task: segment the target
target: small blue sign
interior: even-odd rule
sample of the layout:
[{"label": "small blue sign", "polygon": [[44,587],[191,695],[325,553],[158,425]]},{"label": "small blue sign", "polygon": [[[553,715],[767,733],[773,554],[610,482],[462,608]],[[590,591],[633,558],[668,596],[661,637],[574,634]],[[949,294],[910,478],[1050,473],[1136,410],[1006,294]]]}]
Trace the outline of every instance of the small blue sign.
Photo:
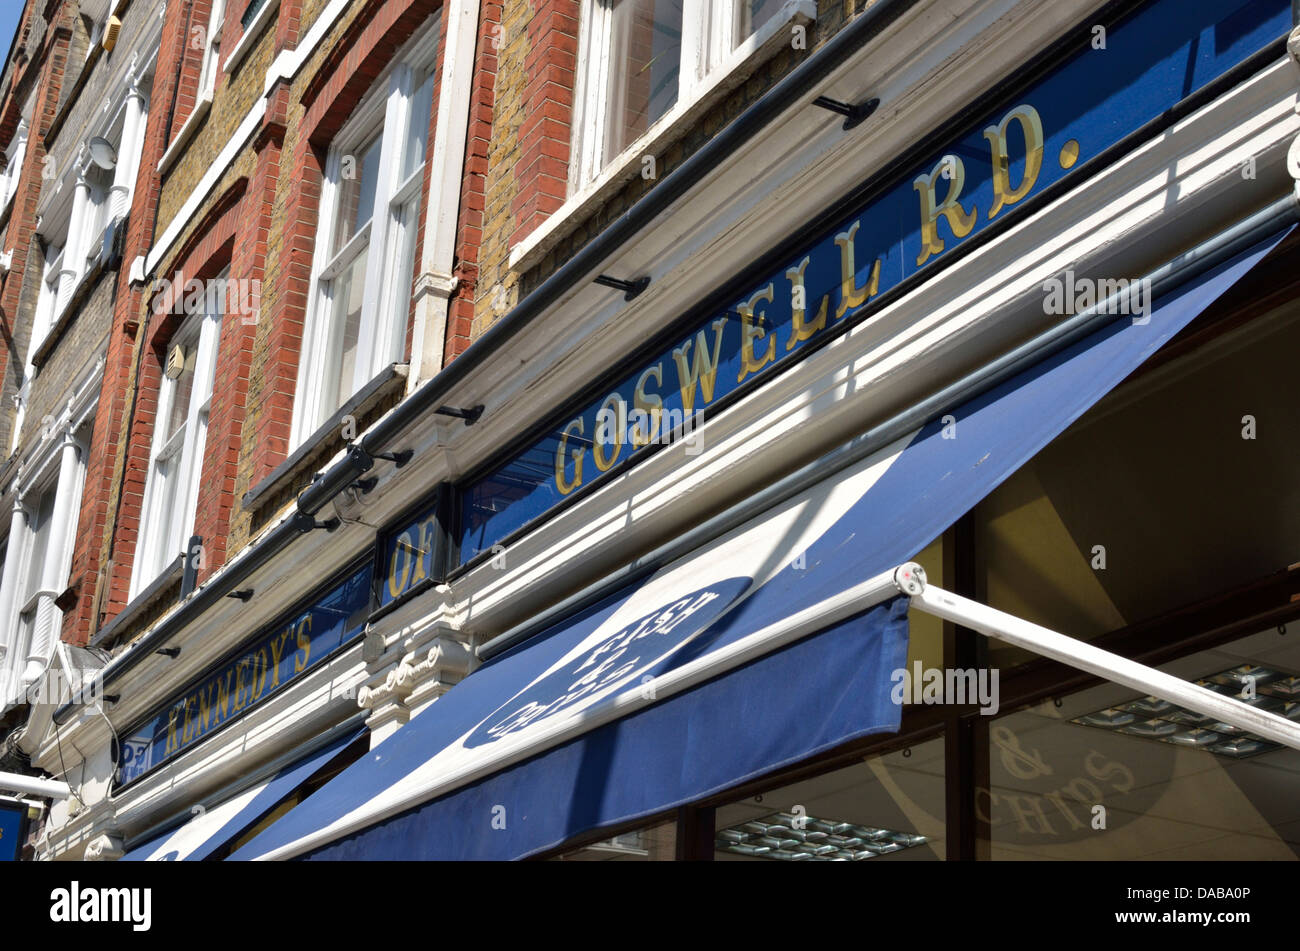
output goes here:
[{"label": "small blue sign", "polygon": [[0,861],[18,861],[20,857],[26,823],[26,807],[20,803],[2,802],[0,806]]}]

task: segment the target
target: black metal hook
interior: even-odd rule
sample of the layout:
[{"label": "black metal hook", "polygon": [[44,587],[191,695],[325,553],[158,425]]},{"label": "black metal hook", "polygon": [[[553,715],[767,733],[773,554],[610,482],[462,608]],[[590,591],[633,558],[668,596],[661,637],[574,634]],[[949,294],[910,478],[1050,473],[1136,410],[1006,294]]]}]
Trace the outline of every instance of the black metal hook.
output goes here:
[{"label": "black metal hook", "polygon": [[813,101],[813,105],[846,116],[842,129],[847,132],[860,124],[873,114],[880,104],[879,98],[872,98],[857,104],[850,104],[824,96],[820,96]]},{"label": "black metal hook", "polygon": [[485,407],[481,404],[476,406],[468,408],[460,408],[448,406],[439,406],[434,412],[437,414],[449,416],[463,419],[467,425],[473,425],[482,415]]},{"label": "black metal hook", "polygon": [[624,301],[631,301],[641,294],[649,286],[651,279],[647,276],[631,281],[622,280],[602,274],[594,277],[594,283],[624,291]]}]

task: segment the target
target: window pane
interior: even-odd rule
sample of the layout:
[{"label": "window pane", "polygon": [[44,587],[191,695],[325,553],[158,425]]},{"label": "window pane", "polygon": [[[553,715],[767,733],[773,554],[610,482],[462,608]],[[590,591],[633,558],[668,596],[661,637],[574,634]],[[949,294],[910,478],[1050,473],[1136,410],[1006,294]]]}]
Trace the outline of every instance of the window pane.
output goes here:
[{"label": "window pane", "polygon": [[401,181],[405,181],[424,161],[431,107],[433,77],[431,75],[425,78],[413,96],[403,157]]},{"label": "window pane", "polygon": [[391,256],[386,264],[384,279],[384,305],[389,320],[386,326],[391,328],[390,339],[379,342],[376,351],[377,362],[382,365],[399,358],[405,341],[406,319],[411,303],[411,285],[413,273],[418,214],[420,205],[418,196],[394,211],[391,240],[389,246]]},{"label": "window pane", "polygon": [[163,440],[169,439],[185,425],[193,389],[198,346],[198,340],[191,340],[182,344],[185,351],[183,368],[179,377],[172,381],[173,396],[166,429],[162,435]]},{"label": "window pane", "polygon": [[30,513],[29,530],[32,534],[32,541],[27,561],[27,581],[20,605],[30,598],[41,587],[43,567],[50,540],[50,524],[54,507],[55,493],[52,489],[43,494],[35,503]]},{"label": "window pane", "polygon": [[[1112,860],[1294,860],[1300,856],[1300,798],[1294,794],[1300,775],[1300,753],[1197,713],[1110,682],[1076,694],[998,719],[991,727],[990,792],[978,792],[977,804],[991,821],[993,859]],[[1300,642],[1270,625],[1260,633],[1162,665],[1160,669],[1182,680],[1197,682],[1225,695],[1242,698],[1247,678],[1254,682],[1252,705],[1291,719],[1300,718]]]},{"label": "window pane", "polygon": [[643,133],[676,103],[681,65],[682,0],[618,0],[614,8],[613,41],[610,53],[610,115],[606,156],[612,158]]},{"label": "window pane", "polygon": [[147,566],[146,575],[140,581],[147,582],[166,565],[179,546],[173,544],[173,540],[177,534],[175,527],[176,513],[176,500],[179,481],[176,477],[180,453],[175,453],[159,460],[155,468],[154,477],[158,486],[159,497],[157,511],[159,520],[153,530],[159,532],[164,541],[157,552],[159,564]]},{"label": "window pane", "polygon": [[353,381],[364,294],[365,274],[368,258],[368,249],[364,249],[336,280],[332,289],[334,326],[329,351],[334,357],[326,371],[327,375],[324,390],[328,397],[323,401],[321,419],[336,410],[353,391]]},{"label": "window pane", "polygon": [[740,7],[741,22],[737,35],[737,43],[745,39],[762,26],[779,10],[786,0],[742,0]]},{"label": "window pane", "polygon": [[874,756],[846,767],[719,807],[715,819],[715,860],[784,862],[859,861],[889,862],[939,860],[945,858],[945,766],[943,737],[922,742],[909,750]]},{"label": "window pane", "polygon": [[[997,608],[1076,637],[1089,638],[1155,617],[1270,574],[1296,561],[1296,538],[1300,536],[1300,456],[1295,449],[1300,427],[1300,378],[1294,371],[1294,354],[1300,351],[1300,308],[1289,305],[1272,314],[1199,341],[1191,336],[1161,362],[1145,367],[1100,402],[983,501],[975,511],[977,555],[983,586],[980,599]],[[989,647],[995,664],[1005,667],[1033,659],[1027,651],[994,640]],[[1206,318],[1229,313],[1246,287],[1220,300]],[[1260,423],[1257,439],[1244,439],[1242,418],[1247,412]]]},{"label": "window pane", "polygon": [[355,152],[343,155],[339,204],[334,245],[335,254],[372,218],[382,139],[382,131]]}]

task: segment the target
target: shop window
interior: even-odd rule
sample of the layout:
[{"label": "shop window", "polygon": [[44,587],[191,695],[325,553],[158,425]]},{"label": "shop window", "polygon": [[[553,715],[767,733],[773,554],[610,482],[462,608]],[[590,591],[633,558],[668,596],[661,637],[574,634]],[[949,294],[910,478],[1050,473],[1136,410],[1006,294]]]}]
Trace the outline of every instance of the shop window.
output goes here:
[{"label": "shop window", "polygon": [[869,757],[865,760],[719,807],[715,816],[715,859],[731,861],[895,861],[942,860],[945,856],[945,777],[944,740],[939,737],[896,752]]},{"label": "shop window", "polygon": [[[130,597],[137,595],[185,550],[194,523],[224,305],[219,295],[210,294],[204,302],[204,312],[191,316],[169,342],[162,356],[164,374],[159,394],[135,565],[132,573]],[[225,273],[210,285],[224,287]]]},{"label": "shop window", "polygon": [[[1300,308],[1289,306],[1238,326],[1231,326],[1229,299],[1096,406],[995,491],[975,511],[975,551],[980,601],[1075,637],[1088,638],[1151,619],[1268,576],[1295,562],[1300,526],[1300,414],[1300,379],[1294,372],[1294,354],[1300,351]],[[1033,659],[1028,652],[991,641],[991,658],[1003,668]]]},{"label": "shop window", "polygon": [[298,380],[292,443],[299,445],[372,378],[404,355],[423,173],[432,96],[434,46],[426,38],[398,60],[376,84],[336,138],[328,154],[316,244],[313,283]]},{"label": "shop window", "polygon": [[[990,790],[976,792],[976,811],[990,822],[993,859],[1142,860],[1293,860],[1300,857],[1300,800],[1293,794],[1300,776],[1300,753],[1161,700],[1110,683],[995,720],[991,725]],[[1163,671],[1238,698],[1252,694],[1251,704],[1292,719],[1300,719],[1300,643],[1272,625],[1264,631],[1162,666]]]},{"label": "shop window", "polygon": [[690,105],[706,84],[733,64],[736,47],[780,11],[784,0],[586,0],[583,5],[573,144],[573,184],[578,189],[597,177],[601,170],[678,106]]}]

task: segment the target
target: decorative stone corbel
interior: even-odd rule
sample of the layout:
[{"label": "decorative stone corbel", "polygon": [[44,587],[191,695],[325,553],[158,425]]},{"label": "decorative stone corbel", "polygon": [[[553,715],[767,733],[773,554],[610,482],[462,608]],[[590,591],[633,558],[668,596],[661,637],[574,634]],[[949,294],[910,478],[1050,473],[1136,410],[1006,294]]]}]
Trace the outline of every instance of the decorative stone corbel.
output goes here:
[{"label": "decorative stone corbel", "polygon": [[[1287,41],[1287,51],[1292,60],[1293,64],[1300,70],[1300,26],[1296,26],[1289,35]],[[1296,107],[1300,110],[1300,104]]]},{"label": "decorative stone corbel", "polygon": [[84,855],[84,861],[107,861],[119,859],[125,854],[121,836],[105,833],[95,837],[87,844]]},{"label": "decorative stone corbel", "polygon": [[417,303],[425,296],[431,294],[446,300],[454,293],[459,283],[459,279],[452,275],[443,274],[432,271],[425,271],[418,275],[414,283],[413,300]]},{"label": "decorative stone corbel", "polygon": [[405,658],[402,665],[408,667],[411,687],[405,700],[407,706],[415,712],[435,700],[466,676],[472,668],[474,656],[466,644],[452,637],[438,636],[418,654],[414,653]]},{"label": "decorative stone corbel", "polygon": [[1292,142],[1288,150],[1287,159],[1287,169],[1293,180],[1293,193],[1298,201],[1300,201],[1300,136],[1297,136]]}]

